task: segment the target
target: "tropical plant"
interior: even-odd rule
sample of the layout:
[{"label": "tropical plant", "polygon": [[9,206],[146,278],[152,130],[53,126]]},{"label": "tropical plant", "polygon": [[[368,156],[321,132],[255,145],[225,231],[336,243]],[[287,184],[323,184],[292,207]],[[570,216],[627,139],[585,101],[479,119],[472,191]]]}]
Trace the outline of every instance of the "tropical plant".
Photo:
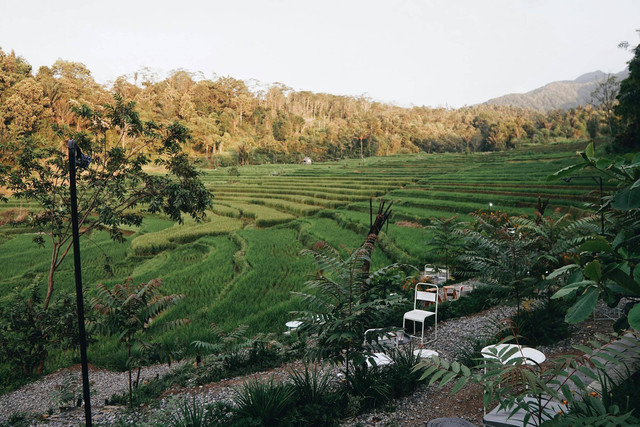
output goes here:
[{"label": "tropical plant", "polygon": [[189,319],[179,319],[169,322],[157,322],[160,316],[182,299],[185,295],[162,295],[160,291],[161,281],[156,279],[135,286],[130,277],[122,284],[116,284],[111,290],[102,284],[98,285],[97,296],[91,300],[91,307],[100,316],[96,324],[101,332],[111,335],[116,335],[121,343],[125,345],[128,357],[129,403],[133,406],[132,387],[133,389],[132,370],[137,366],[138,372],[137,386],[140,373],[140,363],[154,345],[149,334],[151,328],[168,330],[186,324]]},{"label": "tropical plant", "polygon": [[[180,148],[190,137],[188,129],[177,122],[165,127],[152,122],[142,122],[133,102],[127,102],[116,93],[113,103],[94,110],[85,105],[73,108],[78,120],[78,132],[61,129],[61,134],[75,141],[84,152],[91,165],[77,172],[79,235],[102,229],[107,230],[115,241],[124,241],[121,225],[141,225],[143,212],[134,208],[144,204],[149,212],[163,213],[180,222],[182,213],[187,213],[196,218],[202,218],[206,209],[211,206],[212,196],[199,179],[199,173],[189,163],[186,155]],[[54,274],[68,254],[72,244],[68,158],[65,150],[53,145],[41,149],[32,139],[13,146],[10,156],[16,159],[15,165],[0,166],[0,187],[6,187],[14,197],[35,203],[35,208],[30,212],[29,225],[35,231],[33,241],[43,247],[47,236],[51,244],[51,258],[47,280],[47,291],[43,306],[47,310],[54,291]],[[167,174],[149,173],[145,168],[153,159]]]},{"label": "tropical plant", "polygon": [[338,420],[342,411],[341,405],[339,403],[343,396],[339,391],[335,390],[333,386],[334,378],[333,374],[328,370],[323,372],[320,368],[316,366],[311,370],[308,364],[305,364],[304,371],[294,370],[290,371],[291,386],[293,390],[293,395],[296,403],[296,407],[294,416],[298,424],[308,425],[327,426],[338,425]]},{"label": "tropical plant", "polygon": [[163,420],[162,424],[174,427],[202,427],[210,425],[204,406],[199,403],[194,395],[190,401],[186,399],[179,403],[176,408],[171,408],[172,410],[166,413],[166,417]]},{"label": "tropical plant", "polygon": [[[524,357],[518,357],[520,350],[518,346],[487,350],[491,357],[480,358],[472,368],[455,361],[450,363],[443,359],[437,357],[421,362],[417,368],[424,369],[421,379],[428,380],[428,386],[439,382],[439,388],[455,380],[451,395],[459,392],[470,382],[481,384],[484,388],[484,406],[488,407],[492,402],[497,401],[499,410],[505,412],[510,417],[520,411],[524,411],[523,426],[530,422],[534,425],[540,425],[546,421],[553,425],[567,425],[566,420],[571,419],[577,425],[585,425],[580,423],[584,417],[594,415],[589,412],[581,415],[577,412],[585,409],[583,405],[591,405],[602,410],[597,415],[598,420],[609,420],[609,423],[596,425],[614,425],[611,420],[635,420],[630,410],[623,414],[615,404],[607,407],[606,403],[609,396],[603,397],[603,393],[594,392],[591,386],[598,382],[605,392],[608,386],[606,382],[607,370],[613,367],[629,366],[638,356],[637,337],[622,337],[623,343],[617,335],[612,338],[597,336],[586,346],[576,346],[583,354],[579,356],[572,355],[560,357],[545,366],[531,365],[526,363]],[[579,409],[571,418],[565,418],[574,408]],[[622,343],[622,349],[610,345],[615,341]],[[517,340],[516,336],[507,336],[504,341]],[[599,399],[596,404],[590,397]]]},{"label": "tropical plant", "polygon": [[443,257],[444,265],[447,270],[452,271],[456,259],[463,247],[463,238],[462,231],[466,223],[458,220],[458,215],[448,217],[430,217],[430,224],[426,228],[432,231],[431,239],[426,243],[427,247],[435,249],[437,253]]},{"label": "tropical plant", "polygon": [[263,382],[256,379],[246,382],[235,392],[234,401],[236,405],[234,412],[235,417],[241,419],[244,425],[251,425],[257,423],[263,426],[278,426],[285,417],[293,402],[293,389],[288,385],[275,382],[272,377],[269,381]]},{"label": "tropical plant", "polygon": [[465,267],[464,275],[477,278],[486,283],[506,287],[510,289],[519,311],[522,299],[532,295],[537,279],[531,276],[531,272],[537,259],[537,254],[531,250],[535,243],[535,238],[519,229],[513,219],[504,213],[499,211],[490,213],[478,212],[472,214],[475,221],[471,229],[466,232],[466,243],[464,251],[460,257],[462,263]]},{"label": "tropical plant", "polygon": [[[60,295],[48,309],[44,310],[36,278],[33,284],[27,287],[21,292],[16,292],[6,296],[0,305],[0,359],[6,363],[7,374],[5,378],[17,381],[42,372],[49,353],[53,351],[73,348],[78,345],[77,334],[77,319],[74,313],[75,302],[71,295]],[[3,386],[10,386],[12,381],[3,382]]]},{"label": "tropical plant", "polygon": [[612,159],[605,157],[597,157],[591,143],[581,154],[581,162],[559,170],[547,179],[557,179],[580,170],[594,171],[617,185],[617,189],[611,194],[604,196],[602,209],[607,211],[610,222],[608,233],[604,236],[592,234],[579,247],[571,263],[555,270],[548,278],[562,277],[567,279],[566,285],[555,294],[553,298],[571,297],[576,296],[576,300],[567,313],[566,319],[568,323],[576,323],[585,319],[594,309],[600,298],[612,307],[617,306],[623,297],[630,301],[623,307],[624,316],[618,321],[617,326],[622,329],[629,326],[636,330],[640,330],[640,271],[638,267],[640,261],[640,153],[630,153]]},{"label": "tropical plant", "polygon": [[[313,256],[318,267],[317,277],[305,283],[305,292],[293,292],[301,298],[306,310],[295,312],[302,324],[300,330],[317,336],[308,351],[307,356],[312,360],[327,360],[342,367],[349,382],[351,375],[351,365],[359,366],[365,363],[366,356],[372,354],[364,345],[364,333],[367,329],[378,326],[377,321],[396,305],[402,302],[403,298],[397,295],[373,299],[363,298],[363,290],[369,290],[372,278],[385,274],[389,269],[398,267],[394,264],[384,267],[371,274],[364,267],[369,265],[372,245],[371,239],[367,239],[367,243],[352,253],[347,259],[342,259],[339,253],[323,241],[315,245],[315,250],[303,250],[301,254]],[[380,329],[380,334],[388,332]]]}]

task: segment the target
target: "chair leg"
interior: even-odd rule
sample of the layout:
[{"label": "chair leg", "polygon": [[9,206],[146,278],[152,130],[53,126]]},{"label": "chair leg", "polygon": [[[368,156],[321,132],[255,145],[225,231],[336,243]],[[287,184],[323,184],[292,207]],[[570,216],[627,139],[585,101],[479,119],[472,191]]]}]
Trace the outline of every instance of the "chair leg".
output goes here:
[{"label": "chair leg", "polygon": [[434,340],[437,340],[437,310],[434,316]]}]

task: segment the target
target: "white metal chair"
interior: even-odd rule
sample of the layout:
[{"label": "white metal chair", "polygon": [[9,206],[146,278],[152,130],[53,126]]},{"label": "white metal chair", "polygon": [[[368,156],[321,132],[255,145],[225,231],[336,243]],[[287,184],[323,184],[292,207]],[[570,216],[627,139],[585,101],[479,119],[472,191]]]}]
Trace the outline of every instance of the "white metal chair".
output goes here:
[{"label": "white metal chair", "polygon": [[[439,289],[436,284],[420,282],[416,284],[415,288],[414,303],[414,309],[408,312],[404,313],[403,320],[403,328],[406,328],[406,321],[409,320],[414,322],[414,336],[415,334],[415,323],[418,322],[422,323],[422,328],[421,343],[424,343],[424,327],[425,319],[434,315],[434,323],[435,327],[434,340],[437,339],[437,320],[438,298]],[[424,310],[418,307],[418,301],[429,302],[434,303],[433,307],[433,311]],[[418,289],[421,288],[432,288],[427,291]]]}]

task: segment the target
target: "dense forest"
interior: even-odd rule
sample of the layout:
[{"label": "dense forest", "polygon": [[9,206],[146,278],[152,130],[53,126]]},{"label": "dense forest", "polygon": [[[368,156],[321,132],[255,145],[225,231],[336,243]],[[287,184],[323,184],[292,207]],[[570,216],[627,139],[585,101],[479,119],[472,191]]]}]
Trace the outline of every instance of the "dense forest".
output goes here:
[{"label": "dense forest", "polygon": [[[83,129],[82,117],[72,110],[83,105],[97,111],[118,97],[120,107],[135,106],[140,115],[131,119],[166,124],[178,120],[192,131],[189,149],[207,166],[273,162],[296,162],[306,155],[316,160],[419,152],[456,152],[499,151],[525,144],[543,144],[558,138],[583,138],[609,132],[606,111],[589,106],[543,112],[507,106],[471,106],[457,109],[420,107],[404,108],[373,101],[365,97],[352,97],[293,90],[278,82],[263,90],[250,90],[246,82],[229,77],[220,77],[214,80],[202,79],[198,74],[177,70],[161,81],[145,69],[128,76],[121,76],[107,88],[95,82],[89,69],[80,63],[58,59],[51,67],[44,66],[35,72],[26,60],[13,52],[7,53],[0,50],[0,154],[5,153],[12,141],[27,140],[40,145],[59,144],[66,131]],[[132,123],[121,123],[125,127]]]}]

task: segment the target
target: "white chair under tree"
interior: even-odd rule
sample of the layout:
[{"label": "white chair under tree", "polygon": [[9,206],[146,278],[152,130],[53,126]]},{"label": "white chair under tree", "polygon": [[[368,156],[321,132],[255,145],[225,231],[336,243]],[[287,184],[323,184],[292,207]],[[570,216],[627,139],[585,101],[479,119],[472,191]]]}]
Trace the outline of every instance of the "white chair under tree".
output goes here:
[{"label": "white chair under tree", "polygon": [[[408,312],[404,313],[403,320],[403,328],[406,328],[406,321],[409,320],[413,322],[414,326],[414,337],[415,335],[415,326],[416,322],[420,322],[422,326],[421,343],[424,343],[424,336],[425,320],[434,315],[434,336],[433,340],[437,339],[437,320],[438,298],[438,287],[436,284],[420,282],[416,284],[414,298],[414,309]],[[428,307],[423,307],[428,303],[432,303],[432,305]],[[429,307],[429,310],[424,309]]]}]

